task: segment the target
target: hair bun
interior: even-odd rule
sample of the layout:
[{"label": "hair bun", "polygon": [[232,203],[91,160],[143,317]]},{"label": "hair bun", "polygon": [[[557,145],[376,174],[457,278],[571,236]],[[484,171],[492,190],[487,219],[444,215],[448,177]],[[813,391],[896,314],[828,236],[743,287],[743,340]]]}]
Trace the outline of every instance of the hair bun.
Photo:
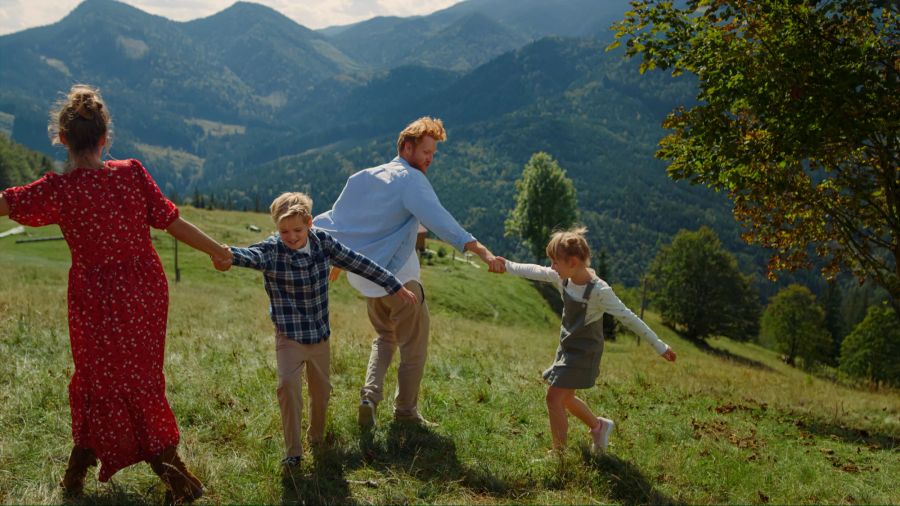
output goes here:
[{"label": "hair bun", "polygon": [[94,109],[97,104],[94,101],[91,95],[84,94],[76,97],[75,101],[76,107],[76,113],[81,117],[88,120],[94,119],[95,113]]},{"label": "hair bun", "polygon": [[108,111],[98,90],[88,85],[75,84],[64,97],[60,99],[52,112],[48,132],[53,143],[62,141],[71,153],[79,153],[97,148],[100,142],[109,132],[111,121]]},{"label": "hair bun", "polygon": [[71,107],[79,117],[89,120],[93,120],[102,111],[103,105],[102,101],[98,100],[94,90],[89,90],[79,89],[70,94],[70,99]]}]

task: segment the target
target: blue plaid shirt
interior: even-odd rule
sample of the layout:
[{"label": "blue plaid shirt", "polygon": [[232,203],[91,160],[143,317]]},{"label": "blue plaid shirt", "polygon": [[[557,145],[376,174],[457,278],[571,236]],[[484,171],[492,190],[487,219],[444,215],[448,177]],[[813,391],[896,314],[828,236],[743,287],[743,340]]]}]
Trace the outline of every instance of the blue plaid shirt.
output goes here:
[{"label": "blue plaid shirt", "polygon": [[234,265],[263,271],[265,288],[270,300],[270,316],[278,332],[288,338],[303,344],[314,344],[328,339],[330,332],[328,305],[328,277],[331,264],[364,277],[383,287],[392,295],[403,287],[395,276],[366,257],[346,247],[324,231],[312,228],[308,236],[309,252],[302,252],[288,248],[277,234],[247,248],[231,247]]}]

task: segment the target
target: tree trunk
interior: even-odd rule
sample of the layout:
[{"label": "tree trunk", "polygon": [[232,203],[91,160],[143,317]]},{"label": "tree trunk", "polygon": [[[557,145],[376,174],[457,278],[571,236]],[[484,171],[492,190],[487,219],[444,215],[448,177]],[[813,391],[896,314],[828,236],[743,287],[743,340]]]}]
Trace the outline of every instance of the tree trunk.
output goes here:
[{"label": "tree trunk", "polygon": [[894,310],[896,319],[900,322],[900,235],[896,235],[899,231],[895,230],[894,243],[894,251],[893,251],[895,266],[895,273],[898,283],[888,289],[889,301]]}]

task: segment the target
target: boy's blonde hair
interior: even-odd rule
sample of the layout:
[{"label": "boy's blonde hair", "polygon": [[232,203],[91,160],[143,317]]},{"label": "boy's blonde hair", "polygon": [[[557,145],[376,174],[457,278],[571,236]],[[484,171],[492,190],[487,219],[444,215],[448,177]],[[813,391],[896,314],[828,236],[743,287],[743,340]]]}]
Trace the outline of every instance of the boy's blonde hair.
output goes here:
[{"label": "boy's blonde hair", "polygon": [[558,231],[553,233],[546,248],[546,253],[551,259],[555,261],[572,257],[576,257],[583,261],[586,265],[590,265],[590,260],[591,252],[585,236],[587,228],[582,226],[563,231]]},{"label": "boy's blonde hair", "polygon": [[304,221],[312,217],[312,209],[313,201],[308,195],[298,192],[286,192],[275,198],[270,207],[270,212],[273,220],[276,225],[283,219],[293,216],[298,216]]},{"label": "boy's blonde hair", "polygon": [[409,124],[399,135],[397,143],[397,153],[400,154],[404,145],[408,142],[412,142],[414,147],[423,136],[429,136],[433,138],[438,142],[445,141],[447,137],[443,124],[441,120],[426,116],[418,119]]}]

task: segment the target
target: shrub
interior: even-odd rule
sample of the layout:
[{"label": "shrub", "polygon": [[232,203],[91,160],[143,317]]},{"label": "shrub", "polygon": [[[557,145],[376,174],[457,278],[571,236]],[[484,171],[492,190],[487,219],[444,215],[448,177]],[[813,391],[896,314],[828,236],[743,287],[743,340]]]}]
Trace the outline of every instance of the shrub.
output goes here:
[{"label": "shrub", "polygon": [[840,369],[851,376],[862,378],[878,383],[882,382],[894,385],[900,385],[900,327],[894,310],[886,305],[871,307],[863,321],[859,323],[845,339],[841,347]]},{"label": "shrub", "polygon": [[777,350],[785,355],[785,362],[794,366],[796,358],[800,358],[804,367],[808,369],[820,363],[828,362],[833,353],[832,337],[825,326],[825,311],[818,303],[814,294],[807,288],[796,284],[792,284],[778,292],[771,300],[762,317],[760,337],[764,344],[773,344]]}]

